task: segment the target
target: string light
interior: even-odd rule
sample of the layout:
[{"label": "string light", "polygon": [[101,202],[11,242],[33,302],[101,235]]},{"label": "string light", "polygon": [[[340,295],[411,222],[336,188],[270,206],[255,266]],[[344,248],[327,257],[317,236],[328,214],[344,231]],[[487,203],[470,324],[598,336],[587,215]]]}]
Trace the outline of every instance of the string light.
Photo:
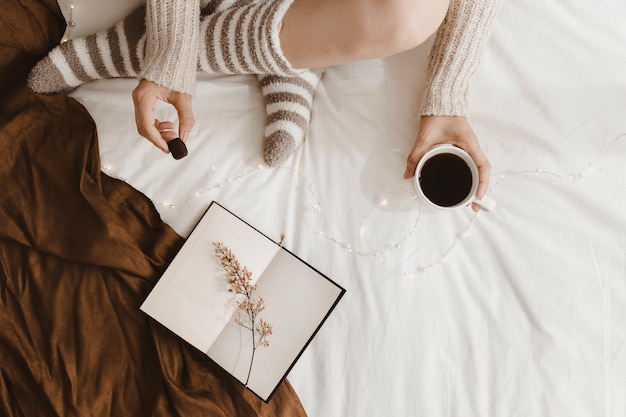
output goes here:
[{"label": "string light", "polygon": [[[392,255],[406,245],[411,244],[413,238],[417,232],[422,214],[421,209],[417,195],[406,190],[394,190],[387,192],[375,199],[375,204],[361,220],[355,240],[350,242],[329,234],[322,228],[324,211],[319,201],[314,187],[301,172],[286,166],[279,166],[272,169],[287,172],[300,180],[309,195],[308,212],[316,218],[317,230],[309,224],[305,224],[318,236],[354,256],[370,258],[377,263],[378,267],[391,274],[403,277],[412,277],[423,273],[439,266],[446,262],[457,247],[470,236],[470,232],[479,217],[479,213],[473,213],[464,229],[458,232],[450,244],[437,259],[429,263],[415,266],[409,271],[402,270],[399,266],[390,265]],[[375,249],[377,245],[372,243],[368,234],[368,224],[372,221],[373,213],[387,207],[396,196],[401,196],[410,201],[415,200],[415,210],[411,211],[416,217],[412,221],[413,226],[406,232],[398,235],[389,243],[386,250]],[[616,137],[596,160],[585,165],[582,169],[570,174],[560,174],[539,168],[530,170],[510,171],[494,175],[497,179],[491,187],[491,191],[495,188],[505,179],[512,176],[538,176],[560,181],[577,181],[582,179],[591,172],[594,166],[605,157],[612,145],[622,138],[626,137],[626,133]],[[193,202],[208,192],[234,183],[267,167],[261,165],[195,192],[188,198],[177,202],[167,201],[153,201],[154,205],[172,210]],[[126,182],[129,181],[117,175],[112,166],[103,166],[102,170],[106,174]],[[217,171],[217,167],[212,166],[211,171]],[[356,243],[362,242],[363,246]],[[367,249],[362,249],[364,245]]]},{"label": "string light", "polygon": [[74,19],[74,4],[70,2],[69,5],[69,18],[66,24],[66,29],[63,36],[60,43],[64,43],[72,39],[72,30],[76,27],[76,23]]},{"label": "string light", "polygon": [[[417,217],[408,232],[393,239],[388,249],[383,251],[372,249],[376,247],[369,239],[367,225],[371,220],[374,210],[378,210],[389,206],[391,195],[402,194],[410,200],[418,200],[417,195],[403,190],[390,191],[375,199],[376,206],[363,218],[359,227],[359,239],[372,250],[359,249],[354,243],[348,243],[343,239],[334,237],[326,233],[321,227],[323,210],[316,198],[316,194],[313,186],[302,173],[285,166],[281,166],[276,168],[289,171],[303,182],[312,201],[308,211],[315,216],[319,229],[314,231],[318,236],[327,240],[352,255],[371,258],[377,262],[381,268],[390,273],[402,276],[412,276],[423,273],[444,263],[459,244],[469,236],[470,230],[476,222],[477,214],[472,216],[464,230],[456,234],[455,238],[450,245],[438,259],[431,263],[417,266],[414,271],[400,271],[397,267],[389,266],[389,259],[393,253],[401,249],[404,244],[408,244],[417,231],[421,213],[419,205],[416,205]],[[532,175],[538,177],[545,177],[560,181],[576,181],[584,178],[598,161],[603,158],[614,143],[626,136],[626,134],[621,134],[610,143],[604,153],[597,159],[576,172],[564,175],[538,168],[533,170],[509,171],[496,175],[497,180],[490,188],[495,189],[506,177]],[[195,201],[211,191],[222,188],[238,181],[253,173],[265,168],[262,164],[255,168],[195,192],[188,198],[178,202],[164,201],[155,201],[154,205],[170,210],[174,210]],[[68,0],[69,15],[61,44],[72,39],[72,33],[76,26],[74,15],[75,4]],[[118,176],[111,166],[101,167],[106,174],[129,183],[128,179]],[[216,171],[217,167],[211,166],[211,171]]]}]

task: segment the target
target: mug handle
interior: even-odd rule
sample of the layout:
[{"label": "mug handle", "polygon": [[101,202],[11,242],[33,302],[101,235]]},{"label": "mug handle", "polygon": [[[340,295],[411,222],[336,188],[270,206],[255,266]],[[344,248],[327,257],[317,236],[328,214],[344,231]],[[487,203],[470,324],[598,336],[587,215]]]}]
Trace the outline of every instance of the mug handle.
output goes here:
[{"label": "mug handle", "polygon": [[489,212],[494,210],[496,206],[496,201],[491,198],[490,197],[485,195],[482,199],[473,198],[472,202],[477,204],[481,206],[482,209]]}]

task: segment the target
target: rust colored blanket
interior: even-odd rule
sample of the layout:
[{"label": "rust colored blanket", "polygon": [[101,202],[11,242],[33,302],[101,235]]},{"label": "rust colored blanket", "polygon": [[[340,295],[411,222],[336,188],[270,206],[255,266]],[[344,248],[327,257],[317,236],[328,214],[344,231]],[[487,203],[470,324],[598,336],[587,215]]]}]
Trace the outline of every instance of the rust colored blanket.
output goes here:
[{"label": "rust colored blanket", "polygon": [[65,25],[55,0],[4,0],[0,22],[0,416],[29,416],[138,416],[302,416],[306,415],[293,388],[286,381],[267,406],[219,369],[203,355],[147,318],[137,309],[183,241],[163,222],[149,200],[129,185],[101,174],[95,124],[82,106],[64,95],[47,97],[31,94],[24,85],[29,69],[60,40]]}]

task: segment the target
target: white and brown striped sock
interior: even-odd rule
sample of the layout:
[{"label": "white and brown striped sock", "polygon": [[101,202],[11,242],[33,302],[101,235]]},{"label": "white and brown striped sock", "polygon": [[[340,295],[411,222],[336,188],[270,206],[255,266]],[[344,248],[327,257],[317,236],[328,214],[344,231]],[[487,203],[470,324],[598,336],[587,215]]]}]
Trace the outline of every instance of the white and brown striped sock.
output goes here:
[{"label": "white and brown striped sock", "polygon": [[269,166],[275,166],[287,159],[300,144],[304,141],[310,124],[313,100],[314,95],[324,70],[318,70],[308,70],[293,77],[270,75],[260,75],[259,79],[263,96],[265,101],[267,119],[263,144],[263,160]]},{"label": "white and brown striped sock", "polygon": [[288,158],[305,139],[311,118],[313,97],[324,70],[293,70],[280,51],[278,36],[278,25],[292,1],[256,0],[214,0],[208,5],[211,9],[201,23],[200,68],[206,72],[227,73],[252,73],[257,74],[265,104],[266,112],[265,136],[263,142],[263,160],[269,166],[276,166]]},{"label": "white and brown striped sock", "polygon": [[269,74],[289,76],[297,75],[300,70],[294,70],[282,53],[279,36],[281,22],[286,12],[294,0],[263,0],[239,7],[232,7],[221,12],[214,13],[203,18],[200,25],[200,42],[199,65],[203,71],[211,73],[234,74]]},{"label": "white and brown striped sock", "polygon": [[201,2],[201,16],[207,16],[216,13],[220,13],[227,9],[245,6],[260,0],[205,0]]},{"label": "white and brown striped sock", "polygon": [[[46,94],[68,91],[87,81],[106,78],[134,77],[139,73],[144,60],[145,40],[145,8],[141,7],[113,27],[89,36],[71,40],[56,47],[32,69],[28,81],[28,86],[35,92]],[[312,99],[324,70],[302,70],[296,75],[257,75],[266,107],[266,125],[263,143],[263,158],[267,165],[274,166],[284,161],[304,141],[311,118]],[[234,11],[253,4],[255,0],[211,0],[203,10],[203,16],[207,13],[220,14]]]},{"label": "white and brown striped sock", "polygon": [[114,26],[106,30],[84,37],[69,40],[57,46],[31,70],[27,82],[28,87],[36,93],[47,94],[70,91],[85,82],[98,79],[113,78],[135,77],[143,64],[145,44],[145,7],[141,6]]}]

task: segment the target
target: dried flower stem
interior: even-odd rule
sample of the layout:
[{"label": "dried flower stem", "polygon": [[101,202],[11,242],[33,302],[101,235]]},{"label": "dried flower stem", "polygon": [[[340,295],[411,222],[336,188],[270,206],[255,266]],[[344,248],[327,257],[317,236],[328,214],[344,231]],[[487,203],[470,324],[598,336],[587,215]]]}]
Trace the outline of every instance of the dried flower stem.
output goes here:
[{"label": "dried flower stem", "polygon": [[[245,266],[241,267],[238,260],[231,250],[221,242],[213,242],[215,253],[226,273],[226,278],[229,285],[228,291],[237,295],[243,296],[243,299],[237,301],[237,305],[238,311],[235,320],[236,323],[252,332],[252,351],[250,364],[245,384],[247,386],[249,381],[256,351],[259,346],[268,347],[269,343],[267,337],[273,333],[273,326],[258,315],[265,309],[265,299],[261,296],[254,297],[253,293],[257,290],[257,285],[251,283],[251,279],[252,273]],[[243,312],[244,318],[241,317]],[[258,341],[256,338],[258,333]]]}]

